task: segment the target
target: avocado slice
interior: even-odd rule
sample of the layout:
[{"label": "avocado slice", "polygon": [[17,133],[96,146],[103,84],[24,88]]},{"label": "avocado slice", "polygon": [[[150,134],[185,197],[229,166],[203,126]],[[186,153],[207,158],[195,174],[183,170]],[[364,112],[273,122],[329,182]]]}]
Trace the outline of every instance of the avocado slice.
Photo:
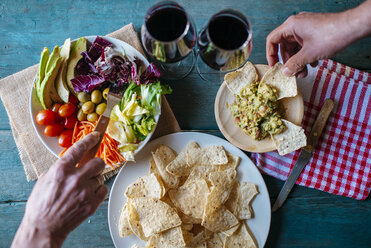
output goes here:
[{"label": "avocado slice", "polygon": [[49,59],[49,49],[46,47],[45,46],[42,52],[41,51],[41,56],[39,66],[39,70],[35,81],[34,86],[36,90],[36,94],[39,100],[40,100],[39,93],[38,95],[38,90],[45,76],[45,71],[46,65]]},{"label": "avocado slice", "polygon": [[73,45],[68,62],[67,69],[66,79],[68,87],[70,88],[70,92],[71,92],[75,95],[77,95],[73,88],[71,81],[75,76],[75,69],[80,59],[82,58],[81,53],[87,50],[87,41],[85,37],[80,37]]},{"label": "avocado slice", "polygon": [[44,109],[46,109],[50,108],[55,100],[53,100],[57,97],[55,96],[56,92],[54,84],[55,79],[58,73],[62,58],[63,57],[59,56],[60,57],[55,60],[53,65],[51,65],[49,70],[46,74],[44,79],[41,84],[39,91],[40,99],[40,101]]},{"label": "avocado slice", "polygon": [[69,38],[67,39],[66,39],[63,46],[61,50],[61,54],[62,60],[58,74],[55,81],[55,87],[59,96],[63,101],[67,103],[69,98],[69,90],[66,79],[67,67],[68,60],[70,55],[71,45],[71,39]]},{"label": "avocado slice", "polygon": [[51,69],[54,65],[55,61],[61,56],[60,53],[60,49],[58,45],[56,45],[53,50],[49,57],[48,61],[47,62],[45,70],[45,74],[47,74]]}]

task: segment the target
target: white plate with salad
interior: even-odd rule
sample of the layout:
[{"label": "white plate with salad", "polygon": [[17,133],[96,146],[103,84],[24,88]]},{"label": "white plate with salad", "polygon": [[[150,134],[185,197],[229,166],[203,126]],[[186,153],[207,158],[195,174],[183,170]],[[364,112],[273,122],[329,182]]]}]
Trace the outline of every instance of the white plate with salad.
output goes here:
[{"label": "white plate with salad", "polygon": [[62,47],[56,46],[51,52],[46,48],[42,51],[38,73],[31,91],[30,102],[30,112],[35,130],[45,147],[57,157],[72,144],[80,139],[93,129],[96,122],[106,107],[106,95],[109,87],[115,87],[125,93],[120,103],[114,107],[111,113],[111,120],[101,147],[98,153],[105,161],[108,168],[110,163],[112,168],[126,161],[135,160],[134,155],[143,148],[152,135],[157,125],[161,111],[161,95],[171,93],[171,88],[161,85],[158,79],[159,73],[155,67],[137,50],[126,42],[108,37],[88,36],[72,41],[68,38]]}]

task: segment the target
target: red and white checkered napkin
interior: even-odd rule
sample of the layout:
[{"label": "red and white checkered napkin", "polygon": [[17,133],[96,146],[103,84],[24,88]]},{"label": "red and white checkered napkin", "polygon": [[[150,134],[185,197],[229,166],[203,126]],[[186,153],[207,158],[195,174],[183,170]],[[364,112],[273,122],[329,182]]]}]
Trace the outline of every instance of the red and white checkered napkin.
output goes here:
[{"label": "red and white checkered napkin", "polygon": [[[335,99],[335,108],[331,114],[311,159],[296,182],[297,184],[344,196],[362,200],[366,199],[370,192],[371,185],[371,75],[330,60],[322,60],[316,68],[309,67],[308,77],[298,80],[298,85],[304,98],[304,115],[302,126],[308,135],[324,101],[328,98]],[[300,150],[281,156],[275,151],[261,154],[252,154],[252,158],[259,168],[265,173],[282,180],[286,180],[299,156]]]}]

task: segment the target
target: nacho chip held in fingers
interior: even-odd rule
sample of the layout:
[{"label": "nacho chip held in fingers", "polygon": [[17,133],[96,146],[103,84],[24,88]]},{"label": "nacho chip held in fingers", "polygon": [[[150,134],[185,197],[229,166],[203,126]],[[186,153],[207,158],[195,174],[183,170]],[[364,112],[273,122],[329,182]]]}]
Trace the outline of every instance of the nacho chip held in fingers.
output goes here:
[{"label": "nacho chip held in fingers", "polygon": [[242,89],[247,85],[249,85],[257,82],[258,78],[259,77],[255,67],[251,62],[246,62],[246,64],[241,68],[233,72],[231,72],[225,75],[224,80],[225,81],[227,86],[232,93],[236,95],[239,95]]},{"label": "nacho chip held in fingers", "polygon": [[282,69],[283,65],[278,62],[265,73],[261,81],[261,84],[266,84],[270,85],[274,87],[278,90],[279,95],[278,96],[278,100],[288,97],[293,97],[297,95],[298,94],[297,87],[296,78],[295,76],[287,77],[287,76],[283,74]]},{"label": "nacho chip held in fingers", "polygon": [[282,156],[292,152],[302,147],[306,146],[307,142],[306,136],[303,128],[292,123],[286,120],[282,120],[285,126],[286,126],[286,130],[279,134],[273,135],[272,134],[272,138],[277,148],[278,153]]}]

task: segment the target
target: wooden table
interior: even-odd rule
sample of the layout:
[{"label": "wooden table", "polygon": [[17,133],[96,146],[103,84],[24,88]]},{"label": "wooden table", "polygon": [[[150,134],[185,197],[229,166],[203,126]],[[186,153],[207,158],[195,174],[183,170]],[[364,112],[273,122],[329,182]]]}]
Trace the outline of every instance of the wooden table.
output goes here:
[{"label": "wooden table", "polygon": [[[87,35],[103,35],[118,29],[131,21],[138,31],[143,21],[145,12],[154,1],[143,0],[139,1],[118,0],[110,1],[19,1],[1,0],[0,5],[0,79],[39,62],[40,53],[45,45],[50,49],[56,44],[62,44],[66,37],[76,38]],[[266,247],[371,247],[371,200],[359,201],[299,186],[295,186],[285,205],[277,212],[273,214],[270,232]],[[273,0],[256,1],[248,0],[191,0],[180,1],[193,17],[199,31],[213,13],[228,7],[239,9],[248,15],[253,26],[254,46],[250,59],[254,63],[266,63],[265,50],[265,39],[268,33],[284,21],[288,16],[304,11],[327,12],[338,12],[355,6],[363,1],[357,0],[340,1],[336,0],[316,0],[312,1],[298,0],[277,1]],[[0,111],[0,247],[9,247],[24,213],[25,203],[35,183],[26,181],[23,169],[12,135],[5,110],[1,103]],[[222,137],[214,118],[214,100],[219,84],[203,82],[194,70],[189,77],[177,82],[169,82],[175,93],[167,97],[183,130],[201,131]],[[70,235],[64,245],[66,247],[113,247],[107,223],[107,210],[108,200],[106,200],[94,215],[87,220]],[[369,38],[355,44],[336,56],[335,60],[363,70],[371,71],[371,39]],[[264,175],[272,203],[275,199],[283,184],[280,180]],[[106,183],[111,188],[114,179]]]}]

